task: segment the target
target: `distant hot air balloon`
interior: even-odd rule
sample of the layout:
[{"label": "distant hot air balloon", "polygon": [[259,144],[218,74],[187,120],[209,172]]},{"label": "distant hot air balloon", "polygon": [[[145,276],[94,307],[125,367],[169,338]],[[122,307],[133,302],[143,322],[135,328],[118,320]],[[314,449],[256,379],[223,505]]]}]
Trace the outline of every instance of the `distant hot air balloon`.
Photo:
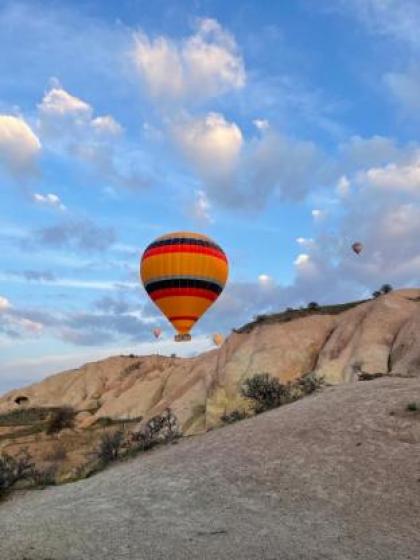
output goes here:
[{"label": "distant hot air balloon", "polygon": [[356,242],[352,244],[352,250],[358,255],[362,252],[363,248],[363,244],[360,242]]},{"label": "distant hot air balloon", "polygon": [[223,336],[219,333],[215,333],[212,338],[213,341],[216,346],[221,346],[224,340]]},{"label": "distant hot air balloon", "polygon": [[154,328],[153,331],[153,333],[156,339],[158,339],[160,337],[161,333],[162,332],[160,328]]},{"label": "distant hot air balloon", "polygon": [[148,246],[142,256],[140,266],[140,278],[149,296],[172,324],[178,333],[174,339],[178,341],[191,339],[189,332],[198,320],[216,300],[224,288],[228,275],[228,263],[227,258],[223,250],[207,236],[201,234],[188,232],[176,232],[160,236]]}]

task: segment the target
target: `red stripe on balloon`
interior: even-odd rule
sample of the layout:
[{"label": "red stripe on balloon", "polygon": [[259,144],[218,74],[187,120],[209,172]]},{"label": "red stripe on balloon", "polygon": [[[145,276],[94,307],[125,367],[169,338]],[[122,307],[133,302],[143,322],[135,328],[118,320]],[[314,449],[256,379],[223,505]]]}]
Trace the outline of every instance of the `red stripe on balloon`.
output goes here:
[{"label": "red stripe on balloon", "polygon": [[179,296],[190,296],[203,298],[211,301],[215,301],[219,295],[209,290],[197,288],[167,288],[165,289],[157,290],[149,294],[152,300],[155,301],[166,297]]},{"label": "red stripe on balloon", "polygon": [[170,245],[148,249],[147,249],[143,255],[142,260],[144,260],[149,257],[170,253],[186,253],[201,254],[206,255],[213,256],[222,260],[227,263],[227,259],[224,253],[216,249],[194,245],[183,245]]}]

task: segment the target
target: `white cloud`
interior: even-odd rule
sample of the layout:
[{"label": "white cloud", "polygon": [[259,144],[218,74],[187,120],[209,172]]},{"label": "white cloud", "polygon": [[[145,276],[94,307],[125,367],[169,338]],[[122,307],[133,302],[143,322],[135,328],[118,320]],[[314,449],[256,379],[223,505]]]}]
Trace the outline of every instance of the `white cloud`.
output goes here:
[{"label": "white cloud", "polygon": [[241,88],[245,82],[245,72],[242,59],[239,54],[236,43],[232,35],[222,28],[220,24],[214,19],[203,19],[198,21],[197,32],[187,39],[177,42],[161,36],[151,40],[145,33],[140,33],[135,36],[134,61],[152,97],[178,99],[185,97],[204,98],[215,96],[230,90]]},{"label": "white cloud", "polygon": [[211,215],[211,205],[205,192],[201,190],[195,191],[195,199],[193,209],[193,217],[200,222],[207,223],[211,223],[214,221]]},{"label": "white cloud", "polygon": [[313,247],[315,243],[314,240],[315,239],[310,238],[298,237],[296,240],[297,244],[298,244],[304,247],[309,247],[307,248]]},{"label": "white cloud", "polygon": [[8,299],[2,296],[0,296],[0,313],[10,308],[11,306],[11,305]]},{"label": "white cloud", "polygon": [[268,120],[264,119],[254,119],[253,122],[254,126],[259,130],[263,131],[268,129],[270,126]]},{"label": "white cloud", "polygon": [[113,117],[109,115],[101,116],[94,118],[91,122],[91,126],[99,133],[101,133],[113,135],[117,135],[121,134],[123,130],[121,126]]},{"label": "white cloud", "polygon": [[88,103],[67,92],[60,86],[56,84],[51,90],[47,92],[38,107],[38,127],[41,137],[51,151],[75,158],[103,180],[115,185],[134,189],[141,188],[150,183],[149,179],[145,177],[140,167],[144,159],[142,153],[127,146],[120,137],[123,131],[122,126],[110,115],[95,116],[94,108]]},{"label": "white cloud", "polygon": [[414,194],[420,194],[420,152],[417,152],[409,162],[396,164],[392,163],[380,168],[374,168],[368,169],[365,173],[361,173],[357,179],[361,182],[366,181],[368,184],[385,189],[410,192]]},{"label": "white cloud", "polygon": [[312,216],[315,221],[321,221],[326,218],[327,214],[327,211],[319,209],[313,209],[311,212]]},{"label": "white cloud", "polygon": [[272,282],[272,278],[269,275],[265,274],[261,274],[258,276],[258,280],[261,285],[266,285]]},{"label": "white cloud", "polygon": [[13,317],[9,319],[12,326],[16,326],[27,332],[34,334],[38,334],[43,330],[43,326],[41,323],[24,318]]},{"label": "white cloud", "polygon": [[41,113],[49,115],[62,116],[69,115],[86,117],[90,118],[93,112],[91,105],[69,93],[61,87],[52,87],[44,96],[38,107]]},{"label": "white cloud", "polygon": [[295,259],[294,263],[297,267],[301,267],[306,265],[309,261],[310,260],[310,256],[307,254],[302,254],[304,253],[300,254],[299,254],[297,258]]},{"label": "white cloud", "polygon": [[61,201],[58,195],[51,193],[45,195],[38,193],[34,193],[33,198],[34,202],[41,205],[54,208],[61,210],[66,210],[65,205]]},{"label": "white cloud", "polygon": [[334,8],[341,5],[342,11],[351,12],[366,26],[368,30],[376,34],[390,37],[395,40],[405,43],[411,47],[417,49],[420,45],[420,40],[418,32],[420,21],[420,6],[417,0],[338,0],[334,0]]},{"label": "white cloud", "polygon": [[387,164],[399,156],[399,150],[392,138],[376,135],[368,138],[364,138],[360,136],[354,135],[345,142],[339,145],[339,155],[343,165],[350,170],[359,167],[367,167]]},{"label": "white cloud", "polygon": [[173,133],[176,144],[184,155],[197,170],[208,177],[227,177],[236,167],[243,142],[242,132],[236,124],[225,120],[222,114],[210,113],[204,117],[191,118],[185,121],[178,121],[173,128]]},{"label": "white cloud", "polygon": [[9,172],[17,176],[24,176],[32,173],[35,169],[35,161],[41,150],[41,142],[27,123],[21,118],[9,115],[0,115],[0,162],[5,168]]},{"label": "white cloud", "polygon": [[336,191],[339,196],[342,197],[346,197],[349,193],[351,184],[348,178],[344,175],[342,176],[341,176],[337,183],[336,187]]}]

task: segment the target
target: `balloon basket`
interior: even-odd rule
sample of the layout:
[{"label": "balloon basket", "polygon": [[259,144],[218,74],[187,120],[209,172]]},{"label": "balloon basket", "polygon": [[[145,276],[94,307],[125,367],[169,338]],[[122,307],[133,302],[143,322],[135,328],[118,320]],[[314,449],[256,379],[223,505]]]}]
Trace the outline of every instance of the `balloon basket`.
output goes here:
[{"label": "balloon basket", "polygon": [[191,335],[189,334],[176,334],[174,338],[175,341],[178,342],[191,341]]}]

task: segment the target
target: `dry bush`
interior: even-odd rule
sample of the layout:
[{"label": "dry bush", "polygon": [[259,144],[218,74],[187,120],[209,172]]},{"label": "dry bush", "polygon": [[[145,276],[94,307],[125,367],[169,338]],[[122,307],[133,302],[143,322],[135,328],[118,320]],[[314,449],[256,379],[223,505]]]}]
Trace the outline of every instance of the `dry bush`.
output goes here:
[{"label": "dry bush", "polygon": [[31,457],[26,449],[22,449],[16,457],[13,457],[5,453],[0,456],[0,496],[15,485],[19,481],[32,479],[35,471],[35,465],[33,462]]},{"label": "dry bush", "polygon": [[138,432],[130,432],[130,445],[137,450],[145,451],[160,443],[169,443],[181,436],[179,431],[177,419],[170,409],[168,408],[160,415],[155,416],[147,422],[145,426],[141,428]]},{"label": "dry bush", "polygon": [[247,413],[245,411],[236,409],[229,413],[225,413],[224,415],[221,416],[222,423],[223,422],[227,424],[231,424],[244,419],[248,417]]},{"label": "dry bush", "polygon": [[50,435],[57,433],[64,429],[69,428],[73,428],[76,413],[72,407],[60,407],[52,412],[48,420],[47,424],[46,433]]},{"label": "dry bush", "polygon": [[62,444],[58,443],[57,443],[50,449],[47,452],[44,456],[44,460],[51,462],[59,462],[65,460],[67,457],[67,452],[65,448]]},{"label": "dry bush", "polygon": [[116,431],[114,432],[105,432],[101,437],[100,441],[99,446],[93,455],[104,465],[116,460],[119,458],[122,447],[124,436],[123,431]]}]

